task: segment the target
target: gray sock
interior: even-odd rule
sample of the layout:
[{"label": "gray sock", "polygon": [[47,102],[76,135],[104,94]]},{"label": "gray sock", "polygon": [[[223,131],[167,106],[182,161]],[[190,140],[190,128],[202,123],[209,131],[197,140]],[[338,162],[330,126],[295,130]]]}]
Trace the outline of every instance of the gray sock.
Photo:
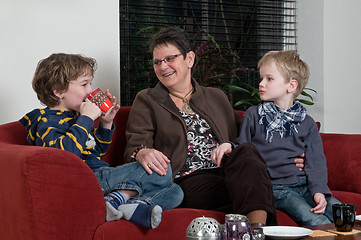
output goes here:
[{"label": "gray sock", "polygon": [[123,213],[120,211],[114,208],[112,204],[107,201],[105,202],[106,206],[106,221],[113,221],[121,219],[123,217]]},{"label": "gray sock", "polygon": [[132,204],[124,204],[119,206],[117,209],[123,213],[123,218],[143,227],[155,229],[160,223],[161,221],[162,208],[161,207],[157,205],[156,206],[152,206],[145,204],[139,203],[136,203]]}]

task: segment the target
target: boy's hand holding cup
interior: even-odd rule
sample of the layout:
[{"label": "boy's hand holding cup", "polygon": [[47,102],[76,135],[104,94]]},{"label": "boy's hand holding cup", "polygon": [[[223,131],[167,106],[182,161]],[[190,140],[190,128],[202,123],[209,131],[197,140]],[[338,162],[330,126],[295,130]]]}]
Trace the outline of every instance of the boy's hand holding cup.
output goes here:
[{"label": "boy's hand holding cup", "polygon": [[94,120],[95,120],[101,116],[101,111],[98,106],[95,105],[95,104],[88,101],[86,101],[81,104],[79,111],[81,115],[85,115],[89,117]]},{"label": "boy's hand holding cup", "polygon": [[95,103],[100,109],[102,113],[102,115],[106,116],[107,115],[111,112],[114,107],[113,103],[111,101],[106,95],[106,94],[102,92],[100,88],[98,88],[88,95],[86,100],[90,102]]}]

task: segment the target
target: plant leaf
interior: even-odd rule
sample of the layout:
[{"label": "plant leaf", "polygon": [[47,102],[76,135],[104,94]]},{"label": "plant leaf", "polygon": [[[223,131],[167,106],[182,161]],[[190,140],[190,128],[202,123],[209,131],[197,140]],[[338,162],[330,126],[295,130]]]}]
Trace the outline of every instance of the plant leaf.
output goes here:
[{"label": "plant leaf", "polygon": [[234,91],[245,92],[250,94],[252,93],[248,90],[244,88],[237,86],[229,84],[225,86],[227,87],[227,88]]},{"label": "plant leaf", "polygon": [[302,103],[306,105],[314,105],[314,103],[310,101],[302,99],[295,99]]},{"label": "plant leaf", "polygon": [[313,101],[313,97],[311,95],[304,91],[303,92],[302,90],[301,95],[305,96],[309,98]]},{"label": "plant leaf", "polygon": [[305,87],[304,90],[306,90],[311,91],[317,94],[318,92],[315,90],[314,89]]},{"label": "plant leaf", "polygon": [[236,107],[236,106],[245,105],[254,105],[252,103],[247,100],[241,100],[237,102],[233,105]]}]

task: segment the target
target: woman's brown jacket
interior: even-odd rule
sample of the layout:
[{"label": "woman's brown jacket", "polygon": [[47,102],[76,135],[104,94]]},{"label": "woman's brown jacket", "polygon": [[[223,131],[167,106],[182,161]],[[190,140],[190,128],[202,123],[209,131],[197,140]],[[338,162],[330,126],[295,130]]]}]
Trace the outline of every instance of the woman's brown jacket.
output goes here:
[{"label": "woman's brown jacket", "polygon": [[[142,90],[137,95],[132,106],[127,125],[126,133],[127,145],[125,151],[125,161],[130,163],[132,154],[136,148],[142,145],[159,150],[171,160],[171,164],[173,176],[181,169],[184,164],[186,159],[187,149],[186,128],[185,123],[178,109],[170,97],[168,89],[159,82],[154,88]],[[193,110],[206,120],[211,127],[216,138],[219,143],[234,141],[239,134],[238,130],[240,121],[239,115],[234,111],[226,95],[220,89],[200,86],[196,81],[192,81],[194,91],[190,100],[190,104]]]}]

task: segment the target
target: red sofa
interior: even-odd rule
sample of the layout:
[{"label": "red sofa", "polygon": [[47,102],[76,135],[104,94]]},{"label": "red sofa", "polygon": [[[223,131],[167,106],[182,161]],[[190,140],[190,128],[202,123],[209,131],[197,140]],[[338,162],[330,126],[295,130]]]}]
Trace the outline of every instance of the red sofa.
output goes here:
[{"label": "red sofa", "polygon": [[[35,239],[43,240],[62,239],[67,240],[78,239],[119,239],[133,240],[146,239],[185,239],[185,232],[188,225],[194,218],[201,216],[213,217],[223,224],[225,214],[218,212],[193,209],[175,209],[164,211],[161,224],[154,230],[142,228],[124,220],[105,222],[105,207],[103,195],[97,180],[92,172],[82,160],[73,154],[56,149],[30,146],[26,139],[27,131],[18,121],[0,125],[0,191],[0,233],[1,239],[18,240],[24,239],[28,240]],[[361,166],[360,162],[361,150],[361,135],[355,134],[321,134],[328,163],[329,186],[336,197],[342,202],[356,204],[357,208],[361,207]],[[113,137],[113,142],[104,160],[114,166],[122,163],[125,144],[124,133],[130,107],[122,107],[115,120],[116,130]],[[286,215],[278,210],[277,214],[279,225],[297,225]]]}]

